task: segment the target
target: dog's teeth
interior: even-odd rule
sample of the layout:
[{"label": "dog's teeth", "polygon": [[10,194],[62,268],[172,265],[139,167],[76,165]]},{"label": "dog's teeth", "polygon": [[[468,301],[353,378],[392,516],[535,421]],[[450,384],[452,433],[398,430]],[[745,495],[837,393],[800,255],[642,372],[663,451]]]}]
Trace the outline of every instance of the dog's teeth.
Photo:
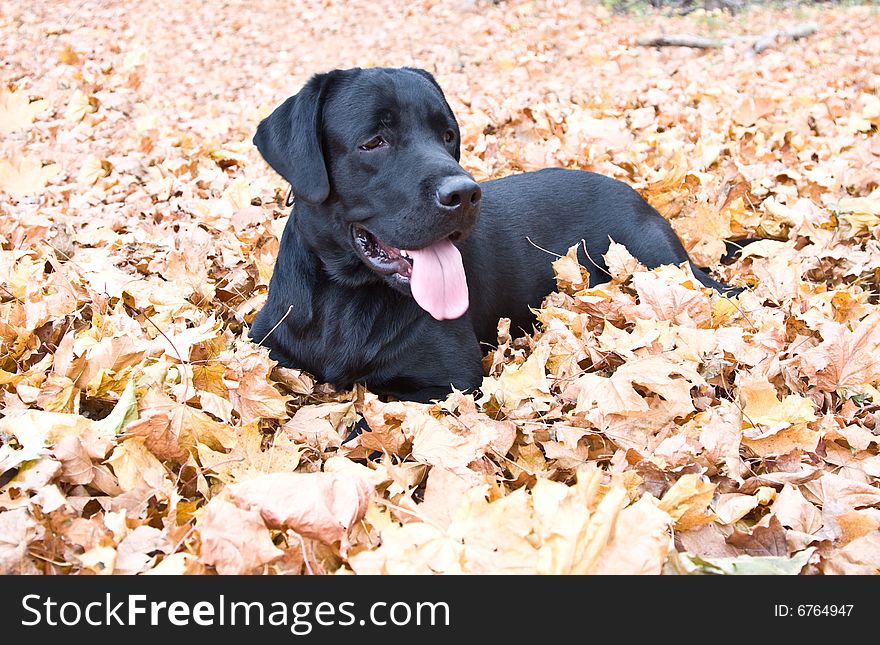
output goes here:
[{"label": "dog's teeth", "polygon": [[407,250],[401,250],[400,253],[400,255],[406,258],[409,258],[410,256]]}]

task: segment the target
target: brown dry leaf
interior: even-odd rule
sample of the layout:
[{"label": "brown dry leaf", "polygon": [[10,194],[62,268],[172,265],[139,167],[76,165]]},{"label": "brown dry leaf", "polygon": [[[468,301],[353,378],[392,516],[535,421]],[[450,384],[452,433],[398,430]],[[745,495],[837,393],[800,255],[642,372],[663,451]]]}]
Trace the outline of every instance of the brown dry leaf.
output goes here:
[{"label": "brown dry leaf", "polygon": [[831,472],[824,472],[819,478],[805,484],[805,488],[815,495],[822,504],[823,514],[827,516],[835,516],[859,508],[880,505],[880,489],[874,486],[846,478]]},{"label": "brown dry leaf", "polygon": [[403,574],[410,575],[459,574],[467,572],[463,567],[464,549],[463,544],[432,524],[421,522],[413,522],[402,525],[397,524],[372,506],[366,518],[374,528],[379,529],[382,537],[382,543],[378,548],[360,551],[349,556],[348,563],[354,572],[360,575],[375,575],[384,574],[399,575]]},{"label": "brown dry leaf", "polygon": [[258,509],[243,509],[221,498],[214,498],[207,504],[204,516],[195,524],[201,541],[200,559],[206,564],[214,566],[220,575],[238,575],[248,573],[283,555],[283,551],[274,546]]},{"label": "brown dry leaf", "polygon": [[228,360],[235,360],[233,371],[227,374],[226,383],[229,390],[229,396],[235,410],[240,415],[243,425],[264,418],[282,419],[287,415],[286,408],[287,397],[282,395],[269,381],[269,374],[273,366],[266,351],[251,348],[241,350]]},{"label": "brown dry leaf", "polygon": [[602,475],[596,470],[581,470],[578,474],[576,486],[572,487],[540,478],[532,490],[532,504],[535,515],[535,530],[539,545],[537,571],[546,574],[585,574],[594,569],[601,554],[609,541],[619,514],[628,501],[625,487],[619,479],[613,483],[610,489],[600,499],[598,494]]},{"label": "brown dry leaf", "polygon": [[841,529],[842,533],[839,543],[844,545],[856,539],[868,534],[880,528],[880,512],[875,509],[865,509],[860,511],[853,510],[835,517],[835,521]]},{"label": "brown dry leaf", "polygon": [[299,409],[289,421],[284,424],[283,429],[295,440],[311,446],[322,452],[332,448],[339,448],[357,419],[357,415],[354,404],[350,402],[341,402],[305,406]]},{"label": "brown dry leaf", "polygon": [[562,256],[552,262],[553,269],[559,290],[573,292],[584,288],[589,285],[590,278],[589,273],[579,262],[577,254],[580,245],[575,245],[569,248],[565,256]]},{"label": "brown dry leaf", "polygon": [[0,574],[7,575],[33,574],[38,573],[33,561],[28,555],[28,545],[42,534],[41,528],[25,507],[0,512]]},{"label": "brown dry leaf", "polygon": [[374,491],[372,485],[362,478],[347,472],[319,473],[281,473],[269,474],[229,486],[226,491],[235,504],[243,508],[258,511],[269,527],[290,529],[301,535],[329,543],[340,541],[345,545],[351,527],[363,517]]},{"label": "brown dry leaf", "polygon": [[132,337],[127,335],[109,336],[96,339],[91,336],[81,336],[74,341],[73,350],[74,354],[85,357],[85,361],[82,365],[82,371],[75,373],[68,372],[63,374],[74,380],[76,386],[82,389],[91,388],[95,390],[99,388],[104,376],[121,377],[126,369],[139,364],[146,352]]},{"label": "brown dry leaf", "polygon": [[[591,373],[586,373],[579,377],[575,383],[577,402],[576,408],[578,412],[592,410],[595,406],[602,414],[617,414],[624,415],[635,413],[647,412],[650,407],[643,397],[633,388],[632,382],[626,379],[607,378]],[[571,388],[567,388],[566,395],[570,396]]]},{"label": "brown dry leaf", "polygon": [[274,472],[293,472],[299,466],[302,454],[306,447],[292,439],[284,432],[276,433],[268,445],[264,445],[267,438],[255,423],[236,430],[234,437],[234,448],[228,452],[215,450],[204,444],[196,444],[199,461],[206,474],[226,484],[248,480]]},{"label": "brown dry leaf", "polygon": [[736,547],[746,554],[757,557],[775,556],[788,557],[789,551],[785,531],[777,518],[771,515],[767,526],[755,526],[750,533],[744,533],[736,530],[727,539],[728,544]]},{"label": "brown dry leaf", "polygon": [[143,572],[143,575],[161,575],[165,576],[176,575],[205,575],[205,566],[199,562],[197,556],[187,553],[181,552],[177,552],[163,558],[157,565],[150,569]]},{"label": "brown dry leaf", "polygon": [[690,391],[707,383],[697,371],[694,365],[679,361],[673,361],[661,356],[652,356],[632,360],[617,369],[612,379],[621,382],[630,382],[658,395],[666,402],[668,413],[673,416],[685,416],[695,410]]},{"label": "brown dry leaf", "polygon": [[485,377],[480,388],[484,397],[478,402],[483,404],[493,397],[501,405],[509,409],[519,408],[525,401],[534,410],[547,410],[554,398],[550,395],[550,382],[547,377],[545,366],[549,355],[549,348],[540,344],[521,365],[508,363],[499,377]]},{"label": "brown dry leaf", "polygon": [[488,501],[486,487],[481,486],[470,489],[463,497],[463,502],[446,532],[449,540],[462,546],[460,560],[463,572],[476,574],[489,573],[529,573],[534,571],[536,556],[535,549],[528,537],[532,530],[532,512],[526,492],[522,489],[495,501]]},{"label": "brown dry leaf", "polygon": [[164,491],[169,485],[165,467],[145,445],[145,437],[131,437],[119,443],[107,460],[118,480],[121,487],[126,491],[145,489],[151,491]]},{"label": "brown dry leaf", "polygon": [[428,414],[423,414],[413,418],[410,428],[413,436],[412,457],[420,462],[444,468],[463,476],[468,475],[468,465],[483,455],[485,451],[485,446],[480,445],[480,438],[478,434],[470,431],[466,428],[454,428],[446,425]]},{"label": "brown dry leaf", "polygon": [[140,525],[133,529],[119,544],[117,548],[114,573],[125,575],[139,574],[153,567],[159,553],[167,553],[172,549],[173,545],[166,534],[162,531],[153,527],[145,525]]},{"label": "brown dry leaf", "polygon": [[176,401],[158,388],[152,387],[142,397],[138,405],[143,413],[142,418],[126,427],[126,433],[131,436],[142,436],[146,438],[145,445],[159,458],[165,460],[173,460],[181,463],[186,460],[188,454],[200,443],[216,451],[223,451],[232,448],[236,442],[236,432],[230,425],[216,421],[204,412]]},{"label": "brown dry leaf", "polygon": [[740,407],[728,401],[722,401],[719,405],[696,415],[695,421],[700,429],[699,440],[705,449],[704,456],[713,462],[724,465],[729,476],[740,481],[746,470],[746,466],[740,458],[740,446],[742,438],[742,412]]},{"label": "brown dry leaf", "polygon": [[782,525],[797,531],[810,534],[814,533],[822,527],[822,516],[818,508],[807,500],[797,488],[789,484],[785,484],[771,507],[770,512]]},{"label": "brown dry leaf", "polygon": [[645,494],[635,503],[620,511],[610,539],[595,567],[590,573],[601,575],[611,574],[636,575],[659,574],[667,558],[671,539],[670,532],[671,518],[667,513],[659,509],[657,503],[652,496]]},{"label": "brown dry leaf", "polygon": [[[606,490],[601,483],[603,476],[599,470],[579,471],[576,487],[540,478],[530,495],[522,488],[504,497],[489,501],[487,486],[476,486],[465,491],[448,527],[444,531],[430,522],[414,521],[401,525],[388,521],[382,514],[368,513],[366,519],[381,532],[382,544],[378,549],[358,552],[349,559],[356,573],[635,573],[658,572],[667,556],[670,518],[647,499],[626,508],[627,494],[621,478],[615,478]],[[640,521],[648,531],[633,534],[630,530]]]},{"label": "brown dry leaf", "polygon": [[445,529],[450,523],[463,498],[464,494],[472,485],[470,479],[458,475],[450,470],[435,465],[430,470],[427,478],[422,502],[418,506],[418,514],[428,523]]},{"label": "brown dry leaf", "polygon": [[698,267],[708,267],[716,265],[726,250],[725,241],[732,237],[730,216],[705,202],[699,202],[694,205],[693,212],[687,217],[679,217],[672,222],[676,232],[682,240],[690,256]]},{"label": "brown dry leaf", "polygon": [[718,521],[724,524],[734,524],[754,509],[759,505],[759,499],[755,496],[736,493],[719,494],[711,508],[717,517]]},{"label": "brown dry leaf", "polygon": [[[358,445],[366,450],[382,452],[386,454],[403,456],[410,453],[412,436],[407,419],[421,414],[421,409],[413,413],[412,409],[417,405],[404,402],[393,402],[386,404],[373,397],[368,397],[363,407],[363,417],[370,427],[371,432],[361,434],[358,438]],[[404,423],[408,425],[404,430]]]},{"label": "brown dry leaf", "polygon": [[91,457],[78,436],[74,435],[68,435],[58,439],[53,448],[53,454],[62,465],[61,480],[68,483],[85,485],[91,483],[94,478],[94,474]]},{"label": "brown dry leaf", "polygon": [[663,401],[667,412],[671,417],[687,415],[694,410],[690,389],[702,385],[706,382],[692,367],[684,363],[678,363],[660,356],[652,356],[633,360],[618,368],[609,379],[593,373],[584,373],[564,393],[565,397],[577,398],[577,411],[587,411],[595,407],[604,414],[627,414],[647,412],[652,408],[634,386],[659,395]]},{"label": "brown dry leaf", "polygon": [[813,430],[803,425],[799,425],[783,429],[771,435],[755,440],[744,437],[742,443],[756,454],[762,457],[770,457],[784,455],[796,450],[802,450],[808,452],[812,452],[816,450],[821,438],[821,431]]},{"label": "brown dry leaf", "polygon": [[824,341],[800,354],[801,368],[814,384],[822,390],[856,394],[864,392],[867,387],[880,380],[880,362],[877,358],[880,353],[880,312],[874,312],[858,323],[851,331],[847,325],[829,321],[819,329]]},{"label": "brown dry leaf", "polygon": [[711,323],[711,304],[709,298],[702,290],[702,285],[678,267],[667,266],[648,272],[638,272],[633,275],[632,284],[638,295],[640,303],[636,309],[636,313],[640,318],[669,321],[679,325],[697,327],[709,327]]},{"label": "brown dry leaf", "polygon": [[858,235],[866,233],[873,228],[880,225],[880,187],[865,197],[850,197],[839,199],[837,209],[851,226],[851,235]]},{"label": "brown dry leaf", "polygon": [[880,575],[880,531],[874,531],[850,542],[840,549],[835,549],[830,556],[824,559],[821,565],[822,572],[827,575]]}]

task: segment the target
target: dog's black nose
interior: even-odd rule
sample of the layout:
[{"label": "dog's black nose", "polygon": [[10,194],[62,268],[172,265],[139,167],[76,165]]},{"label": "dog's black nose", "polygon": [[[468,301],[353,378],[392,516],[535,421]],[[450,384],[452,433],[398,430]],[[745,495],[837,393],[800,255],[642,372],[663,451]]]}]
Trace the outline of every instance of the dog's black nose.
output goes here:
[{"label": "dog's black nose", "polygon": [[482,194],[479,184],[467,177],[459,175],[444,178],[441,182],[437,192],[437,203],[445,209],[465,212],[474,207],[480,202]]}]

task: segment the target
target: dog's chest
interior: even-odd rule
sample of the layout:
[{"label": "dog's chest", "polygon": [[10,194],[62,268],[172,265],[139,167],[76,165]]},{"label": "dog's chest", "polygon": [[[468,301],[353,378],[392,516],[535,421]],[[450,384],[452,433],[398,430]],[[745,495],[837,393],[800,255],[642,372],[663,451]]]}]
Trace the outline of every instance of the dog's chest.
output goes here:
[{"label": "dog's chest", "polygon": [[401,353],[406,351],[411,343],[410,335],[415,317],[412,304],[385,292],[387,288],[315,290],[312,320],[291,338],[296,362],[319,378],[340,387],[347,387],[364,376],[393,371],[393,365]]}]

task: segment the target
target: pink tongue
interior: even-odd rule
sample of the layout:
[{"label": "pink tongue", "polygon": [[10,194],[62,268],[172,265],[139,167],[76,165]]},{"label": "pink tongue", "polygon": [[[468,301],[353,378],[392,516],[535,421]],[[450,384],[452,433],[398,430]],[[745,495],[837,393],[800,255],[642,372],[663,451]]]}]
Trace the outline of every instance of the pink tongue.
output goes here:
[{"label": "pink tongue", "polygon": [[407,251],[413,260],[410,286],[412,294],[418,304],[438,320],[458,318],[464,314],[469,304],[468,288],[464,269],[459,251],[447,238],[423,249]]}]

